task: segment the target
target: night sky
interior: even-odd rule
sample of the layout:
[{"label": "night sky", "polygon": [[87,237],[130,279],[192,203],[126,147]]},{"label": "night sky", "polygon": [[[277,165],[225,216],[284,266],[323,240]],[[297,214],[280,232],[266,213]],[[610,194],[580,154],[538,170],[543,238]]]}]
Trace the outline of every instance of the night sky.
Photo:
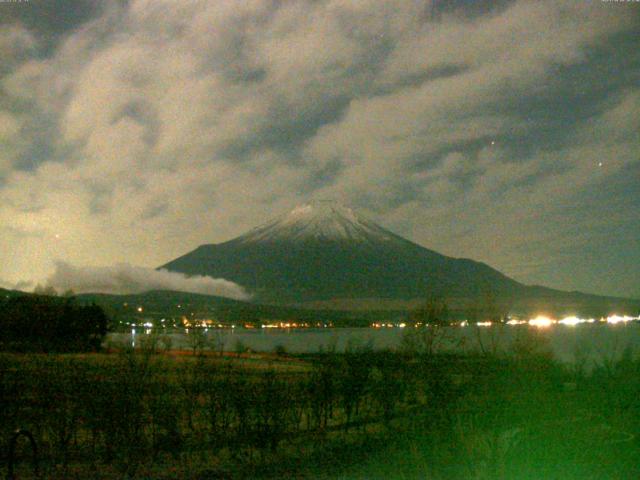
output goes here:
[{"label": "night sky", "polygon": [[519,281],[563,289],[640,298],[640,3],[578,0],[473,2],[469,1],[224,1],[153,0],[111,1],[32,0],[20,2],[0,1],[0,286],[30,289],[51,275],[58,260],[77,269],[124,264],[154,268],[202,244],[227,240],[312,198],[338,199],[397,233],[443,254],[483,261]]}]

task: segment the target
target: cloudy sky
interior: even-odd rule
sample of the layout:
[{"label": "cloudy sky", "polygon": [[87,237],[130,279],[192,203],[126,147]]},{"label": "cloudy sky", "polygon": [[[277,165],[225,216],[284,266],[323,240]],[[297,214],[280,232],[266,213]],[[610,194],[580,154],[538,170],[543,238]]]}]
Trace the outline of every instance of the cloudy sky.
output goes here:
[{"label": "cloudy sky", "polygon": [[640,297],[640,4],[579,0],[493,1],[351,1],[25,0],[18,3],[0,2],[0,284],[23,288],[50,275],[56,264],[102,267],[125,263],[154,268],[204,243],[224,241],[311,198],[334,198],[350,205],[393,231],[444,254],[481,260],[522,282],[596,293]]}]

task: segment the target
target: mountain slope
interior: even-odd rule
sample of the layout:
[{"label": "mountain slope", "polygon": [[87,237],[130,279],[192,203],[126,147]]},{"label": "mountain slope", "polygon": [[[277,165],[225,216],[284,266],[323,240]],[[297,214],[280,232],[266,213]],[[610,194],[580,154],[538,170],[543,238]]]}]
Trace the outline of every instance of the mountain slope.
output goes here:
[{"label": "mountain slope", "polygon": [[485,264],[468,259],[448,257],[414,243],[389,231],[351,210],[333,202],[320,201],[305,204],[234,239],[223,243],[203,245],[159,268],[191,275],[208,275],[233,281],[241,285],[254,295],[253,301],[261,303],[306,305],[315,308],[332,308],[352,310],[399,309],[411,308],[418,301],[431,297],[444,297],[454,309],[464,309],[468,305],[490,296],[513,312],[555,312],[601,314],[609,312],[638,312],[640,301],[583,294],[579,292],[565,292],[544,287],[523,285]]},{"label": "mountain slope", "polygon": [[488,290],[501,294],[513,294],[521,290],[523,286],[484,264],[470,260],[451,258],[420,246],[392,233],[349,209],[331,202],[316,202],[306,204],[235,239],[219,244],[203,245],[191,252],[160,267],[192,275],[202,274],[225,278],[240,284],[253,293],[258,301],[279,302],[297,302],[343,298],[373,298],[402,299],[423,298],[428,295],[467,296],[478,295]]}]

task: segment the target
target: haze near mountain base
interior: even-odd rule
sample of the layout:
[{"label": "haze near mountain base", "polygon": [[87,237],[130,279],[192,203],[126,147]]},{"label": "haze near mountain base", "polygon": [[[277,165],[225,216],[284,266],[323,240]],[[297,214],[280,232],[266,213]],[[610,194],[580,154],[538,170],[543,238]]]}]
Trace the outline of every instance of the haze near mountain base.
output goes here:
[{"label": "haze near mountain base", "polygon": [[135,294],[155,290],[166,290],[195,293],[225,297],[242,300],[246,300],[250,297],[244,289],[238,285],[224,279],[200,275],[189,276],[179,273],[122,264],[106,267],[82,267],[63,262],[57,262],[54,273],[47,279],[46,285],[62,292],[69,290],[78,293]]}]

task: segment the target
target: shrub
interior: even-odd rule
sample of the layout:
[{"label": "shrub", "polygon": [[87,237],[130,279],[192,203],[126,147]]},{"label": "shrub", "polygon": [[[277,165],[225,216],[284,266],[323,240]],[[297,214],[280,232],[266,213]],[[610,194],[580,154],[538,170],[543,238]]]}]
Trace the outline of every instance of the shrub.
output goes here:
[{"label": "shrub", "polygon": [[0,347],[4,350],[58,352],[83,351],[98,351],[107,332],[108,319],[103,310],[95,305],[84,306],[76,304],[73,298],[63,298],[33,295],[24,295],[6,300],[0,306]]}]

